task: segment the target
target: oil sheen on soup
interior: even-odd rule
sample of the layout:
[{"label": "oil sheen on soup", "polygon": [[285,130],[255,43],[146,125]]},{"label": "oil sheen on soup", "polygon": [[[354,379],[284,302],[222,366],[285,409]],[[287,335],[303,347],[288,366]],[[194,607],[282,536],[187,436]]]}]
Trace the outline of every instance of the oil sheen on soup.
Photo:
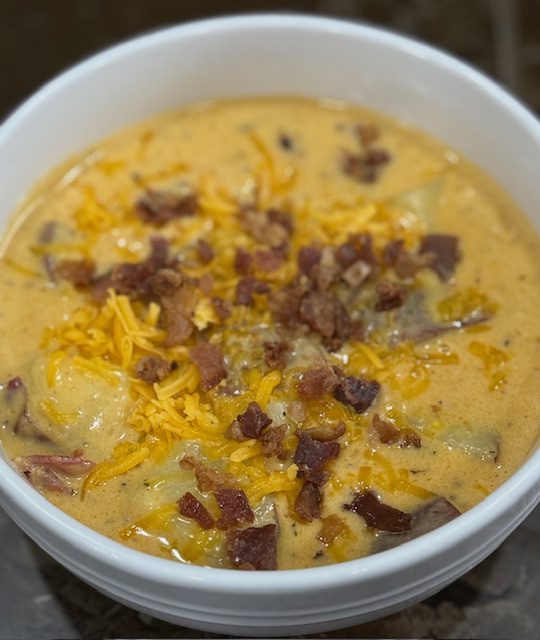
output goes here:
[{"label": "oil sheen on soup", "polygon": [[12,221],[2,247],[0,330],[4,347],[0,367],[1,436],[7,456],[32,485],[58,507],[90,527],[135,549],[184,562],[238,569],[301,568],[339,562],[382,551],[437,528],[474,506],[510,476],[536,447],[540,417],[538,363],[540,359],[540,245],[522,215],[494,184],[457,154],[415,130],[374,113],[341,104],[292,98],[208,102],[147,121],[97,144],[38,184]]}]

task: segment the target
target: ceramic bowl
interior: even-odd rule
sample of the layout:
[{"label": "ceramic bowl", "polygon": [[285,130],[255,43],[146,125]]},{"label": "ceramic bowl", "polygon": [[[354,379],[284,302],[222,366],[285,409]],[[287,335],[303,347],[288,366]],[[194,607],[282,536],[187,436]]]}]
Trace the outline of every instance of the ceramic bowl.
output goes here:
[{"label": "ceramic bowl", "polygon": [[[540,222],[538,166],[540,155],[540,124],[529,112],[499,86],[465,64],[424,44],[372,27],[317,17],[278,15],[255,15],[208,20],[174,27],[126,42],[91,58],[57,77],[22,105],[0,128],[0,217],[4,223],[33,182],[71,154],[126,125],[179,105],[218,97],[291,94],[331,98],[361,104],[402,119],[448,143],[482,167],[508,191],[538,228]],[[366,558],[320,568],[260,573],[206,568],[181,564],[136,552],[81,525],[46,501],[0,456],[0,502],[7,512],[38,545],[84,581],[124,604],[170,622],[219,633],[274,636],[314,632],[343,627],[392,613],[427,597],[465,573],[494,550],[527,515],[540,500],[540,453],[538,449],[512,477],[480,504],[444,527],[399,547]]]}]

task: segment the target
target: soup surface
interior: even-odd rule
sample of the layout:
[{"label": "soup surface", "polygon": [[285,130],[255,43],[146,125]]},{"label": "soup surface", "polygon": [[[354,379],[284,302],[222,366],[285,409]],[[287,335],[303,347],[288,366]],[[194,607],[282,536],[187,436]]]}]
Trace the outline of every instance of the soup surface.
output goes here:
[{"label": "soup surface", "polygon": [[94,529],[141,551],[209,566],[261,569],[310,567],[357,558],[399,544],[447,522],[478,503],[513,473],[537,445],[540,421],[540,244],[521,214],[487,178],[452,151],[407,126],[347,105],[288,98],[211,102],[155,118],[103,141],[40,183],[14,218],[4,241],[0,284],[3,355],[0,365],[1,436],[7,454],[25,477],[55,505]]}]

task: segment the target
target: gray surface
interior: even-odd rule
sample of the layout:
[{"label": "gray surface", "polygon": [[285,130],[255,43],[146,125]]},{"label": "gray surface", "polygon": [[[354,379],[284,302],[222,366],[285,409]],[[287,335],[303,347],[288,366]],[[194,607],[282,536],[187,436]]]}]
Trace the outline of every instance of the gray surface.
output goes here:
[{"label": "gray surface", "polygon": [[[482,639],[533,640],[540,637],[540,509],[539,507],[497,551],[474,570],[429,600],[385,619],[316,637],[391,638],[432,638],[451,639],[469,638]],[[34,640],[80,638],[153,638],[220,637],[166,624],[131,610],[103,596],[73,576],[38,548],[12,523],[4,512],[0,510],[0,640]]]}]

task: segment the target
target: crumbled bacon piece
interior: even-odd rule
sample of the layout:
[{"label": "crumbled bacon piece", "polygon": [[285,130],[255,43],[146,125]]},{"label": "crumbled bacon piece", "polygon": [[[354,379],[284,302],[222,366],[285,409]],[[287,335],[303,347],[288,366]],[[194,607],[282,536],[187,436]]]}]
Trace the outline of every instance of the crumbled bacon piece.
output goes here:
[{"label": "crumbled bacon piece", "polygon": [[340,517],[335,514],[330,515],[321,519],[321,527],[316,537],[327,547],[331,545],[337,538],[345,533],[349,530],[346,524]]},{"label": "crumbled bacon piece", "polygon": [[72,493],[73,491],[65,481],[65,476],[82,477],[89,473],[95,463],[78,456],[42,455],[31,455],[29,456],[15,458],[14,462],[17,467],[30,482],[34,486],[39,486],[52,491],[60,493]]},{"label": "crumbled bacon piece", "polygon": [[144,195],[138,200],[135,206],[135,212],[142,220],[145,223],[161,226],[175,219],[194,215],[198,208],[198,200],[196,195],[192,193],[185,195],[181,195],[168,191],[164,191],[148,189]]},{"label": "crumbled bacon piece", "polygon": [[322,251],[319,247],[311,246],[305,246],[300,248],[297,258],[298,269],[301,274],[311,277],[312,269],[321,261]]},{"label": "crumbled bacon piece", "polygon": [[207,342],[202,342],[189,349],[190,356],[199,370],[201,377],[201,388],[205,391],[207,391],[215,386],[222,380],[227,377],[227,372],[224,366],[224,358],[221,349],[217,346]]},{"label": "crumbled bacon piece", "polygon": [[225,486],[214,491],[215,497],[221,512],[221,517],[218,521],[217,525],[221,528],[226,528],[243,524],[249,524],[254,522],[254,514],[250,506],[247,498],[244,492],[240,489],[226,488]]},{"label": "crumbled bacon piece", "polygon": [[231,303],[218,296],[212,297],[212,302],[218,316],[223,320],[228,318],[231,314],[231,307],[232,307]]},{"label": "crumbled bacon piece", "polygon": [[357,136],[360,143],[363,147],[369,147],[374,141],[378,139],[379,135],[379,130],[374,124],[370,123],[361,123],[357,125],[355,132]]},{"label": "crumbled bacon piece", "polygon": [[426,253],[414,254],[404,251],[399,255],[394,267],[396,274],[401,278],[411,278],[415,276],[417,272],[425,268],[432,268],[435,260],[435,254],[428,252]]},{"label": "crumbled bacon piece", "polygon": [[290,215],[273,209],[267,212],[259,212],[252,210],[247,210],[243,212],[242,219],[244,230],[256,241],[275,249],[282,249],[287,247],[292,230],[292,221]]},{"label": "crumbled bacon piece", "polygon": [[300,305],[300,318],[310,326],[312,330],[326,338],[332,338],[336,333],[337,328],[342,316],[348,317],[347,311],[335,295],[329,292],[321,291],[311,291],[304,296]]},{"label": "crumbled bacon piece", "polygon": [[205,493],[217,490],[224,487],[234,487],[236,483],[235,478],[230,474],[213,469],[204,464],[194,456],[184,455],[179,463],[181,468],[194,471],[199,490]]},{"label": "crumbled bacon piece", "polygon": [[57,277],[61,279],[67,280],[72,283],[75,287],[80,288],[89,286],[93,280],[96,268],[95,262],[85,258],[78,260],[64,260],[58,263],[54,268],[54,272]]},{"label": "crumbled bacon piece", "polygon": [[458,509],[443,497],[438,497],[415,510],[411,513],[411,525],[410,530],[400,533],[394,533],[380,534],[377,538],[374,551],[377,552],[391,548],[425,534],[451,521],[462,514]]},{"label": "crumbled bacon piece", "polygon": [[156,271],[150,278],[150,286],[154,295],[160,297],[169,297],[177,292],[184,282],[184,278],[180,272],[170,268],[163,268]]},{"label": "crumbled bacon piece", "polygon": [[322,497],[320,489],[317,484],[308,481],[304,483],[295,500],[294,507],[294,512],[304,521],[309,522],[320,517]]},{"label": "crumbled bacon piece", "polygon": [[193,519],[204,529],[210,529],[215,525],[215,521],[213,517],[201,502],[194,496],[190,492],[186,492],[177,502],[180,514],[188,518]]},{"label": "crumbled bacon piece", "polygon": [[227,536],[227,547],[229,556],[233,565],[242,569],[261,570],[273,570],[277,569],[277,527],[273,524],[269,524],[262,527],[252,527],[239,531],[228,531]]},{"label": "crumbled bacon piece", "polygon": [[443,281],[447,280],[453,275],[456,266],[460,259],[459,244],[459,240],[457,236],[442,234],[429,234],[424,237],[421,243],[419,254],[429,253],[435,256],[432,267]]},{"label": "crumbled bacon piece", "polygon": [[380,441],[384,444],[398,444],[399,447],[405,448],[411,446],[417,448],[421,448],[421,439],[419,435],[411,429],[398,429],[392,424],[381,419],[378,414],[374,414],[372,422],[372,426],[378,435]]},{"label": "crumbled bacon piece", "polygon": [[365,491],[355,495],[352,503],[344,505],[344,508],[355,513],[364,519],[369,528],[398,533],[411,530],[411,515],[382,503],[372,491]]},{"label": "crumbled bacon piece", "polygon": [[394,266],[396,263],[399,257],[404,250],[404,239],[398,239],[389,242],[384,246],[382,256],[382,261],[384,265],[389,266]]},{"label": "crumbled bacon piece", "polygon": [[129,296],[132,300],[148,300],[154,296],[152,289],[152,279],[158,271],[169,266],[168,251],[169,242],[164,238],[157,236],[151,238],[151,250],[149,256],[140,263],[121,263],[113,266],[111,271],[93,280],[90,286],[91,293],[98,302],[103,302],[106,298],[108,288],[113,288],[117,293]]},{"label": "crumbled bacon piece", "polygon": [[332,367],[327,365],[325,366],[305,371],[302,378],[297,386],[298,393],[301,397],[309,399],[317,399],[326,394],[333,392],[338,382],[338,378]]},{"label": "crumbled bacon piece", "polygon": [[214,280],[213,276],[209,273],[205,272],[198,278],[197,285],[200,290],[206,295],[209,296],[212,292],[214,285]]},{"label": "crumbled bacon piece", "polygon": [[251,277],[239,279],[236,287],[235,300],[236,304],[249,306],[253,304],[253,296],[255,293],[260,294],[268,293],[270,291],[270,287],[266,283]]},{"label": "crumbled bacon piece", "polygon": [[357,413],[363,413],[370,407],[379,392],[380,386],[377,381],[367,381],[351,376],[345,376],[340,379],[334,390],[334,397],[344,404],[352,406]]},{"label": "crumbled bacon piece", "polygon": [[276,270],[283,264],[285,257],[282,251],[275,249],[268,250],[257,250],[253,257],[253,261],[256,268],[263,272],[268,273]]},{"label": "crumbled bacon piece", "polygon": [[301,278],[277,291],[272,292],[268,299],[269,305],[276,323],[288,327],[294,327],[298,324],[300,305],[304,294],[311,288],[311,282],[303,275]]},{"label": "crumbled bacon piece", "polygon": [[288,356],[291,350],[291,344],[285,341],[269,341],[264,343],[264,358],[267,365],[270,369],[284,369],[287,364]]},{"label": "crumbled bacon piece", "polygon": [[270,425],[272,421],[261,409],[257,402],[250,402],[246,410],[242,414],[238,415],[235,422],[239,424],[242,434],[247,438],[259,438],[266,427]]},{"label": "crumbled bacon piece", "polygon": [[215,254],[213,249],[210,244],[203,239],[199,239],[197,243],[197,254],[199,259],[203,264],[207,264],[211,262],[214,258]]},{"label": "crumbled bacon piece", "polygon": [[252,256],[248,251],[241,247],[236,247],[234,261],[233,265],[236,272],[241,275],[248,275],[251,270],[253,260]]},{"label": "crumbled bacon piece", "polygon": [[335,440],[345,434],[346,430],[345,424],[343,422],[339,422],[333,425],[322,425],[304,430],[309,436],[315,440],[325,442]]},{"label": "crumbled bacon piece", "polygon": [[262,454],[266,457],[275,457],[283,461],[287,456],[287,452],[283,444],[287,431],[287,426],[283,424],[275,427],[270,427],[265,430],[260,437],[261,449]]},{"label": "crumbled bacon piece", "polygon": [[385,280],[383,280],[377,284],[376,291],[377,291],[378,299],[374,310],[378,312],[391,310],[402,306],[405,300],[406,290],[403,286],[397,283]]},{"label": "crumbled bacon piece", "polygon": [[340,444],[334,441],[324,442],[313,439],[306,431],[300,431],[298,436],[299,440],[294,456],[294,462],[298,467],[298,477],[304,477],[309,481],[321,486],[327,480],[327,475],[324,471],[324,465],[330,460],[338,457],[340,450]]},{"label": "crumbled bacon piece", "polygon": [[137,377],[150,384],[152,384],[164,380],[172,370],[171,363],[159,356],[153,355],[141,357],[135,366]]}]

